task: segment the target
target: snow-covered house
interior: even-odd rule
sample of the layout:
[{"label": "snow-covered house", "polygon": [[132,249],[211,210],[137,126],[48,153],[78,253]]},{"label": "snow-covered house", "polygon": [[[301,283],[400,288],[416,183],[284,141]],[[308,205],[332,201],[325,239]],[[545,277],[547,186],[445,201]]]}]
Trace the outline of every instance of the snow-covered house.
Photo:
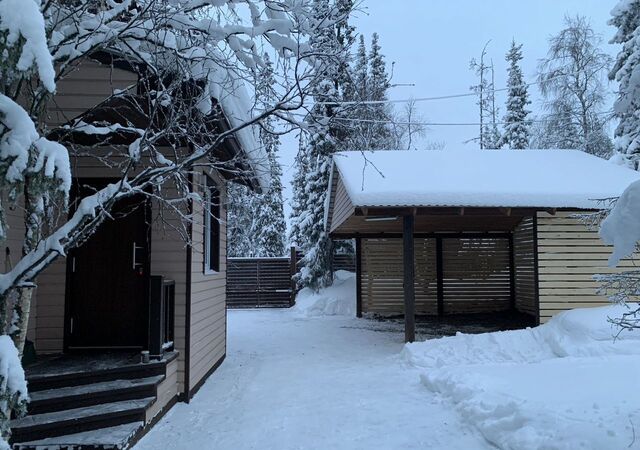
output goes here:
[{"label": "snow-covered house", "polygon": [[[528,315],[533,323],[544,322],[559,311],[607,303],[606,296],[599,295],[593,275],[608,272],[607,259],[611,250],[598,237],[597,230],[587,224],[584,215],[601,210],[603,200],[619,196],[630,183],[640,178],[640,173],[579,151],[567,150],[443,150],[439,151],[400,151],[344,152],[334,155],[329,196],[326,209],[326,225],[332,238],[356,239],[358,314],[405,315],[407,340],[413,340],[414,315],[443,315],[465,313],[519,312]],[[628,267],[631,261],[620,264]]]},{"label": "snow-covered house", "polygon": [[[34,343],[39,361],[26,369],[31,399],[28,416],[12,422],[13,442],[23,443],[18,448],[62,445],[67,449],[86,444],[87,448],[119,448],[145,431],[177,401],[188,401],[223,361],[226,353],[226,183],[240,171],[244,182],[258,190],[268,182],[259,165],[264,161],[251,131],[244,131],[223,143],[216,156],[243,166],[231,171],[213,170],[204,165],[193,170],[191,184],[207,203],[202,203],[191,197],[181,214],[144,195],[115,205],[114,220],[107,220],[83,245],[55,262],[39,276],[27,337]],[[115,90],[137,91],[140,70],[108,53],[97,53],[77,64],[76,70],[58,83],[56,94],[48,106],[49,128],[60,132],[59,138],[87,148],[72,157],[74,184],[70,198],[79,197],[84,190],[104,185],[120,175],[117,166],[109,164],[109,145],[126,147],[137,137],[126,134],[126,126],[150,126],[127,112],[126,103],[112,104],[108,99]],[[224,130],[235,124],[250,111],[241,89],[216,99],[225,116],[215,123]],[[10,229],[6,245],[5,271],[10,268],[11,255],[19,255],[24,226],[19,205],[7,215]],[[183,218],[187,215],[194,218],[188,228],[192,245],[185,244]],[[74,124],[87,123],[72,133],[65,133],[65,124]],[[123,128],[100,129],[99,123],[121,123]],[[151,363],[141,363],[141,350],[151,352]],[[171,185],[163,187],[164,195],[171,197]]]}]

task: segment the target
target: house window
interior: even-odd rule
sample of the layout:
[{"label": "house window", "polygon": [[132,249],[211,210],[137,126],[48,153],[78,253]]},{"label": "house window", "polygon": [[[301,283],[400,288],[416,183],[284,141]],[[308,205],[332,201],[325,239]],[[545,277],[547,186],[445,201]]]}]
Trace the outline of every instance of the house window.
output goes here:
[{"label": "house window", "polygon": [[220,225],[219,221],[220,217],[220,193],[214,181],[209,177],[205,175],[204,212],[204,273],[220,272]]}]

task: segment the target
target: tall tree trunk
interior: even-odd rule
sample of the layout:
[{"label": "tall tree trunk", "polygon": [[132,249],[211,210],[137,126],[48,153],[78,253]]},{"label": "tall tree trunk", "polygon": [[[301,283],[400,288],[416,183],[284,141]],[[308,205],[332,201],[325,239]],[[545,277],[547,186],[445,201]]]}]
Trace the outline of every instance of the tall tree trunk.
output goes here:
[{"label": "tall tree trunk", "polygon": [[31,302],[34,289],[33,287],[18,288],[18,295],[15,303],[13,307],[13,314],[11,318],[11,322],[10,335],[19,353],[20,357],[22,357],[26,340],[31,306]]},{"label": "tall tree trunk", "polygon": [[[26,256],[36,247],[41,235],[42,217],[41,210],[41,206],[43,199],[39,196],[33,194],[35,181],[28,175],[25,179],[24,191],[25,211],[25,234],[22,249],[22,257]],[[32,296],[35,286],[25,286],[17,289],[18,295],[13,307],[12,315],[10,318],[10,324],[9,333],[19,353],[20,357],[22,357],[26,340],[30,314]]]}]

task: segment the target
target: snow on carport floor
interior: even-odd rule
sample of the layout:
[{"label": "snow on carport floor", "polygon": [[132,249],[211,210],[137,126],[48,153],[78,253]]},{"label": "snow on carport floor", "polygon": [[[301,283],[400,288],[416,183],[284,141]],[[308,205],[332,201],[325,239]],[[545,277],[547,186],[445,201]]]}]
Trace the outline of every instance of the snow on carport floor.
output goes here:
[{"label": "snow on carport floor", "polygon": [[228,312],[228,347],[226,360],[209,379],[189,404],[179,403],[136,445],[135,450],[158,449],[401,449],[421,448],[438,449],[493,449],[476,430],[463,423],[450,405],[420,384],[420,370],[402,361],[403,334],[385,323],[341,317],[305,318],[291,310],[237,310]]}]

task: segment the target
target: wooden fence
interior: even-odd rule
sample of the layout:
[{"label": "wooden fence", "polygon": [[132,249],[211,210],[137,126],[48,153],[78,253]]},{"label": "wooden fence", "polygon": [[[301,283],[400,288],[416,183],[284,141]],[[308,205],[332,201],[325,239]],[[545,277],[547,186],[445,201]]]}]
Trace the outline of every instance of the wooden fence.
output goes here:
[{"label": "wooden fence", "polygon": [[239,308],[290,307],[295,303],[295,290],[291,279],[296,270],[296,258],[281,258],[229,258],[227,266],[227,308]]},{"label": "wooden fence", "polygon": [[[228,258],[227,269],[227,308],[267,308],[290,307],[295,303],[296,287],[291,278],[297,271],[303,254],[292,247],[289,257],[275,258]],[[343,254],[334,254],[332,263],[334,271],[339,270],[355,271],[355,255]]]}]

